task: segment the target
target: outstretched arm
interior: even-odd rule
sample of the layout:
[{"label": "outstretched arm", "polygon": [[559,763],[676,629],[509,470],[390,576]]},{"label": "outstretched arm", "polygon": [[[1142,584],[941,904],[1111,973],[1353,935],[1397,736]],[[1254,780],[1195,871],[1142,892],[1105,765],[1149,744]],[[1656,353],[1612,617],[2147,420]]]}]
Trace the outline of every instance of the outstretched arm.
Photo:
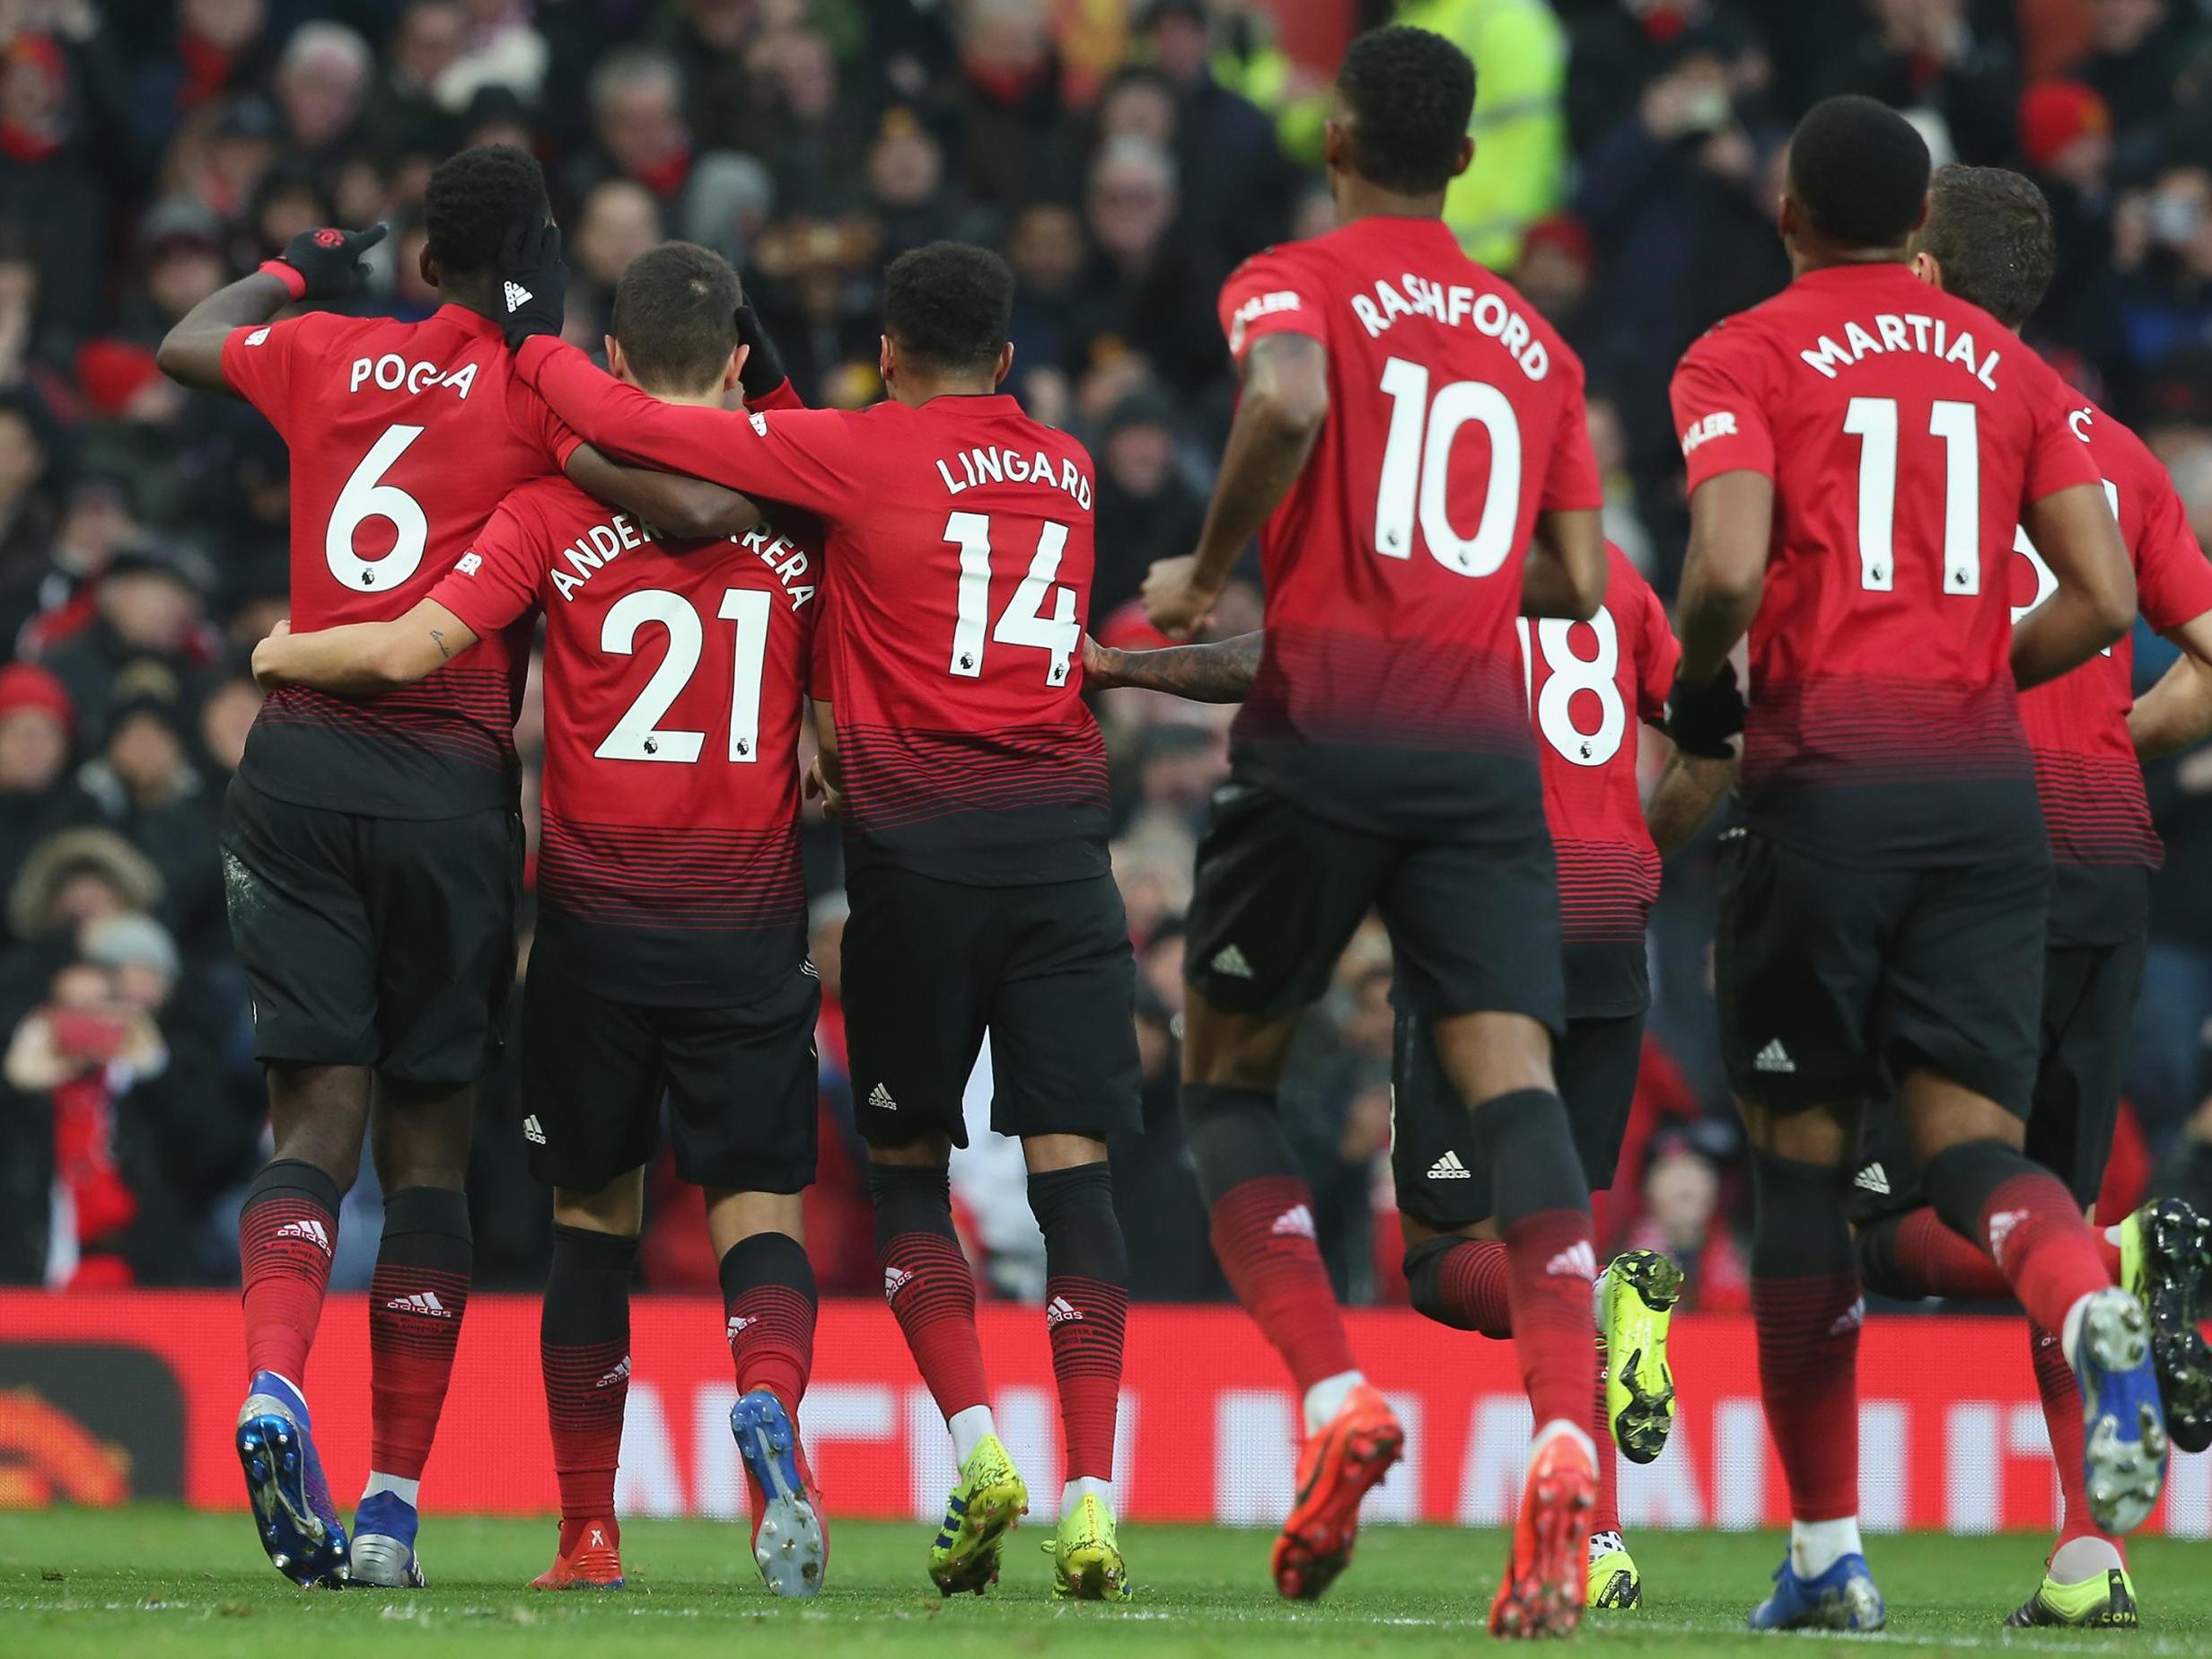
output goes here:
[{"label": "outstretched arm", "polygon": [[1217,642],[1131,652],[1101,645],[1086,635],[1083,645],[1085,686],[1101,689],[1130,688],[1157,691],[1202,703],[1240,703],[1247,695],[1259,668],[1264,639],[1264,631],[1256,630]]},{"label": "outstretched arm", "polygon": [[294,634],[284,622],[255,648],[251,663],[256,680],[268,690],[293,684],[338,695],[370,696],[417,682],[477,644],[478,636],[443,604],[426,598],[398,619]]},{"label": "outstretched arm", "polygon": [[762,522],[764,514],[748,496],[699,478],[623,465],[614,461],[587,443],[575,448],[566,464],[566,476],[587,494],[634,515],[675,540],[741,536]]}]

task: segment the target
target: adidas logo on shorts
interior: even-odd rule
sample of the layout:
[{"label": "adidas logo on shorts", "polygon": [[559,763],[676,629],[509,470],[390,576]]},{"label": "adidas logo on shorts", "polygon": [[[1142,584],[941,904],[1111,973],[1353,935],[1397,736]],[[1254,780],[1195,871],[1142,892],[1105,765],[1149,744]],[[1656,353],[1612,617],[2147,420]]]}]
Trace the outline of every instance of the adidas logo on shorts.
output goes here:
[{"label": "adidas logo on shorts", "polygon": [[1211,960],[1209,965],[1215,972],[1229,977],[1249,979],[1253,979],[1253,970],[1247,958],[1236,944],[1231,944],[1222,948]]},{"label": "adidas logo on shorts", "polygon": [[1055,1295],[1046,1307],[1048,1330],[1055,1329],[1066,1322],[1081,1321],[1083,1314],[1063,1297]]},{"label": "adidas logo on shorts", "polygon": [[1567,1277],[1593,1280],[1596,1277],[1596,1265],[1593,1245],[1586,1241],[1579,1241],[1551,1258],[1546,1268],[1547,1276]]},{"label": "adidas logo on shorts", "polygon": [[328,1256],[332,1253],[332,1245],[328,1231],[320,1220],[312,1217],[286,1223],[276,1231],[275,1237],[303,1239],[316,1245]]},{"label": "adidas logo on shorts", "polygon": [[884,1293],[887,1303],[891,1302],[895,1296],[914,1277],[911,1272],[894,1266],[887,1266],[884,1271]]},{"label": "adidas logo on shorts", "polygon": [[1316,1237],[1316,1227],[1310,1207],[1304,1204],[1297,1204],[1280,1215],[1272,1224],[1270,1231],[1275,1236],[1296,1236],[1312,1239]]},{"label": "adidas logo on shorts", "polygon": [[508,313],[512,313],[519,310],[521,306],[531,302],[534,296],[531,291],[512,281],[504,283],[504,294]]},{"label": "adidas logo on shorts", "polygon": [[541,1146],[547,1144],[545,1134],[538,1118],[534,1114],[526,1117],[523,1122],[522,1130],[525,1139],[531,1144]]},{"label": "adidas logo on shorts", "polygon": [[1753,1069],[1760,1073],[1781,1074],[1794,1074],[1797,1068],[1778,1038],[1770,1041],[1758,1052],[1753,1060]]},{"label": "adidas logo on shorts", "polygon": [[872,1108],[885,1111],[893,1111],[897,1110],[895,1102],[885,1085],[880,1083],[873,1087],[867,1099],[867,1102]]},{"label": "adidas logo on shorts", "polygon": [[444,1305],[434,1292],[426,1291],[389,1300],[384,1304],[387,1310],[410,1312],[425,1317],[450,1320],[455,1316]]},{"label": "adidas logo on shorts", "polygon": [[594,1385],[595,1390],[601,1390],[627,1382],[631,1376],[631,1357],[626,1354],[617,1366],[601,1377]]},{"label": "adidas logo on shorts", "polygon": [[1471,1173],[1454,1151],[1448,1150],[1429,1167],[1426,1174],[1429,1180],[1471,1180]]},{"label": "adidas logo on shorts", "polygon": [[1883,1164],[1878,1161],[1862,1167],[1855,1176],[1854,1184],[1858,1189],[1877,1196],[1891,1196],[1892,1189]]}]

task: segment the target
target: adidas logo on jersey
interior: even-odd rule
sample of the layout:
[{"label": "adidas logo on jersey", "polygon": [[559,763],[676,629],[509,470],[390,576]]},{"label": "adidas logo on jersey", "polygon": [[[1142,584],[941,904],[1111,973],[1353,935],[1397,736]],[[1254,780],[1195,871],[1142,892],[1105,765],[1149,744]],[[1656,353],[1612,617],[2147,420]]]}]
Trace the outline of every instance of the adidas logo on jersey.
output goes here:
[{"label": "adidas logo on jersey", "polygon": [[1988,1224],[1990,1253],[2000,1268],[2004,1265],[2005,1246],[2014,1230],[2027,1218],[2028,1211],[2023,1208],[1997,1213],[1990,1216]]},{"label": "adidas logo on jersey", "polygon": [[531,292],[511,280],[503,284],[507,312],[512,314],[533,299]]},{"label": "adidas logo on jersey", "polygon": [[405,1312],[426,1317],[450,1320],[455,1317],[434,1292],[427,1291],[390,1300],[384,1304],[387,1310]]},{"label": "adidas logo on jersey", "polygon": [[1271,1234],[1277,1236],[1295,1236],[1312,1239],[1316,1238],[1316,1227],[1310,1207],[1303,1203],[1293,1207],[1277,1216],[1271,1226]]},{"label": "adidas logo on jersey", "polygon": [[1215,954],[1209,964],[1213,970],[1224,976],[1250,979],[1253,978],[1253,970],[1246,957],[1236,944],[1231,943]]},{"label": "adidas logo on jersey", "polygon": [[1797,1068],[1778,1038],[1769,1041],[1754,1058],[1753,1069],[1760,1073],[1778,1074],[1794,1074]]},{"label": "adidas logo on jersey", "polygon": [[887,1303],[891,1302],[895,1296],[914,1277],[911,1272],[894,1266],[886,1266],[884,1272],[884,1293]]},{"label": "adidas logo on jersey", "polygon": [[595,1389],[601,1390],[627,1382],[631,1376],[631,1357],[626,1354],[617,1366],[601,1376],[594,1385]]},{"label": "adidas logo on jersey", "polygon": [[896,1104],[886,1086],[880,1083],[873,1087],[868,1097],[868,1104],[874,1109],[885,1111],[893,1111],[897,1110]]},{"label": "adidas logo on jersey", "polygon": [[1577,1277],[1587,1280],[1594,1280],[1597,1269],[1593,1245],[1587,1241],[1579,1241],[1552,1257],[1546,1266],[1546,1276]]},{"label": "adidas logo on jersey", "polygon": [[1855,1177],[1854,1184],[1858,1189],[1877,1196],[1891,1196],[1892,1189],[1883,1164],[1875,1161],[1861,1168]]},{"label": "adidas logo on jersey", "polygon": [[1054,1296],[1049,1304],[1046,1310],[1048,1330],[1053,1330],[1065,1323],[1082,1320],[1083,1314],[1062,1296]]},{"label": "adidas logo on jersey", "polygon": [[286,1223],[279,1228],[275,1235],[277,1239],[289,1238],[303,1239],[316,1245],[328,1256],[332,1253],[332,1244],[329,1233],[320,1220],[312,1217]]},{"label": "adidas logo on jersey", "polygon": [[525,1139],[532,1144],[542,1146],[547,1144],[545,1134],[538,1118],[534,1114],[526,1117],[523,1122],[522,1130]]},{"label": "adidas logo on jersey", "polygon": [[1426,1175],[1429,1180],[1471,1180],[1471,1174],[1454,1151],[1448,1150],[1427,1169]]}]

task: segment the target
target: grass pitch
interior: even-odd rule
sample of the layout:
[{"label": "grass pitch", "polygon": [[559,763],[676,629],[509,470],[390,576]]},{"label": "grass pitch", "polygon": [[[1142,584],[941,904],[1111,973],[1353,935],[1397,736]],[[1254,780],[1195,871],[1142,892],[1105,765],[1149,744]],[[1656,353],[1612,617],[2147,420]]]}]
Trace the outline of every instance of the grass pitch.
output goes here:
[{"label": "grass pitch", "polygon": [[[284,1655],[312,1659],[341,1655],[1129,1655],[1129,1659],[1278,1653],[1463,1655],[1478,1641],[1503,1549],[1499,1534],[1434,1528],[1371,1528],[1354,1567],[1321,1604],[1295,1608],[1277,1601],[1266,1576],[1267,1534],[1210,1528],[1128,1527],[1123,1536],[1137,1593],[1126,1607],[1056,1605],[1036,1523],[1009,1539],[1005,1581],[988,1600],[941,1601],[922,1574],[927,1526],[848,1523],[834,1527],[830,1589],[815,1602],[777,1602],[758,1583],[740,1527],[702,1522],[632,1523],[622,1540],[632,1587],[623,1593],[540,1594],[522,1587],[551,1558],[550,1523],[433,1518],[426,1538],[427,1592],[295,1592],[266,1567],[244,1517],[149,1508],[0,1514],[0,1653],[30,1655]],[[2146,1615],[2141,1633],[2001,1632],[1998,1621],[2037,1582],[2041,1540],[2027,1537],[1962,1539],[1920,1536],[1876,1540],[1871,1555],[1892,1610],[1887,1643],[1923,1651],[2072,1652],[2117,1643],[2137,1655],[2212,1654],[2212,1582],[2202,1543],[2146,1540],[2132,1562]],[[1762,1593],[1781,1547],[1771,1534],[1649,1534],[1634,1540],[1651,1605],[1645,1612],[1591,1616],[1581,1640],[1596,1649],[1654,1655],[1701,1655],[1774,1642],[1742,1634],[1742,1614]],[[1860,1640],[1792,1638],[1791,1655],[1866,1651]]]}]

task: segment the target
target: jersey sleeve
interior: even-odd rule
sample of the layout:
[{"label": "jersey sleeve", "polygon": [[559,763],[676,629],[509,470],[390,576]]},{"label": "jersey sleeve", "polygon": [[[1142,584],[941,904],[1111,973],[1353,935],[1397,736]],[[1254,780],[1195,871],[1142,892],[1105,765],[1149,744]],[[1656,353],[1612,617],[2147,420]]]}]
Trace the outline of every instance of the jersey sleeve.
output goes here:
[{"label": "jersey sleeve", "polygon": [[2212,567],[2190,525],[2183,503],[2163,468],[2146,469],[2144,515],[2137,561],[2139,612],[2156,632],[2166,633],[2212,610]]},{"label": "jersey sleeve", "polygon": [[2035,364],[2046,376],[2047,394],[2036,400],[2035,422],[2023,482],[2021,503],[2023,507],[2064,489],[2082,485],[2102,487],[2102,480],[2092,452],[2075,429],[2070,417],[2076,400],[2066,394],[2063,382],[2038,360]]},{"label": "jersey sleeve", "polygon": [[1656,592],[1646,585],[1641,591],[1643,615],[1638,660],[1637,715],[1645,722],[1655,726],[1663,725],[1667,702],[1681,660],[1681,649],[1664,607]]},{"label": "jersey sleeve", "polygon": [[1540,511],[1557,512],[1601,509],[1603,505],[1603,489],[1589,434],[1584,378],[1577,366],[1567,381],[1560,406],[1539,503]]},{"label": "jersey sleeve", "polygon": [[548,551],[540,516],[512,494],[494,512],[450,573],[442,578],[427,597],[452,612],[481,639],[498,633],[531,610],[537,603]]},{"label": "jersey sleeve", "polygon": [[584,439],[553,410],[541,396],[527,385],[518,383],[514,389],[514,418],[517,428],[526,438],[538,443],[547,454],[555,471],[564,470],[574,452],[583,444]]},{"label": "jersey sleeve", "polygon": [[296,375],[303,373],[333,320],[329,313],[312,312],[295,318],[233,329],[224,339],[220,362],[225,382],[288,438],[291,394]]},{"label": "jersey sleeve", "polygon": [[516,359],[521,374],[584,441],[618,460],[706,479],[746,494],[833,517],[865,500],[856,464],[860,448],[852,436],[850,414],[830,410],[730,410],[666,404],[605,373],[573,346],[542,337],[527,342]]},{"label": "jersey sleeve", "polygon": [[1218,300],[1219,316],[1231,355],[1241,364],[1251,343],[1270,333],[1295,333],[1326,343],[1327,336],[1320,293],[1310,276],[1280,251],[1269,249],[1245,260],[1224,283]]},{"label": "jersey sleeve", "polygon": [[1756,391],[1758,377],[1753,347],[1742,334],[1714,330],[1694,343],[1678,364],[1669,390],[1676,428],[1684,455],[1689,491],[1712,478],[1729,471],[1748,470],[1773,478],[1776,449],[1768,417]]}]

